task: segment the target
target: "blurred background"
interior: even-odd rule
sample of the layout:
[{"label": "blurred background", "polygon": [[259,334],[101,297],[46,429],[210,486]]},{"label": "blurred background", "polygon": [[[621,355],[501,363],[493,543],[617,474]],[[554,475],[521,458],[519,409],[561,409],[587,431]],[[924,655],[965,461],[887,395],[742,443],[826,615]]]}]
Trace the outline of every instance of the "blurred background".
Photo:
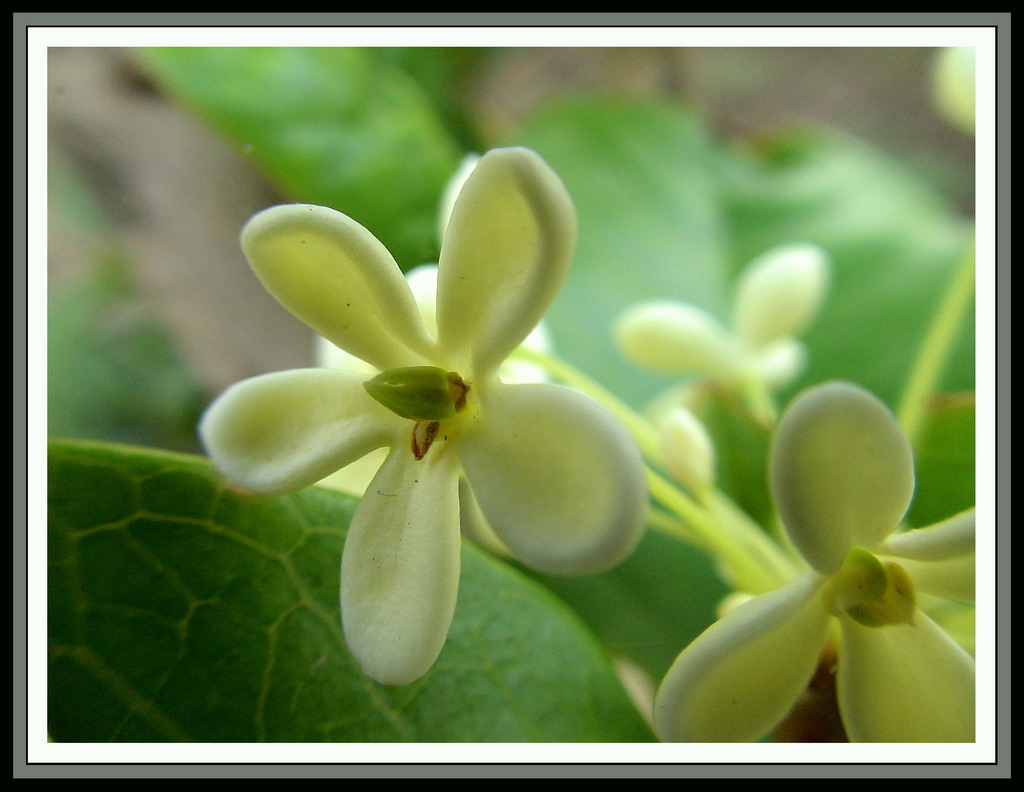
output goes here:
[{"label": "blurred background", "polygon": [[[313,363],[312,333],[272,301],[249,271],[237,245],[238,232],[249,215],[276,202],[307,199],[306,187],[266,164],[259,142],[246,141],[231,124],[242,112],[219,116],[203,95],[203,84],[231,80],[230,68],[207,62],[190,74],[187,56],[107,48],[70,48],[49,52],[49,414],[51,435],[107,439],[197,452],[194,423],[208,400],[231,383],[255,374]],[[806,127],[834,130],[878,149],[880,156],[908,169],[954,213],[968,220],[973,206],[973,138],[948,123],[936,110],[932,88],[937,51],[929,48],[658,48],[420,49],[351,51],[339,63],[339,81],[363,68],[404,72],[442,120],[445,152],[406,180],[396,165],[381,171],[396,178],[374,182],[376,197],[356,196],[370,220],[401,204],[413,180],[421,188],[420,208],[437,199],[447,170],[464,153],[519,140],[525,127],[547,108],[579,96],[654,101],[696,109],[710,140],[737,150],[753,149],[782,129]],[[390,246],[405,269],[435,255],[422,232],[420,242]],[[410,87],[406,80],[366,89],[393,95]],[[349,211],[341,173],[335,208]],[[366,188],[353,182],[352,195]]]}]

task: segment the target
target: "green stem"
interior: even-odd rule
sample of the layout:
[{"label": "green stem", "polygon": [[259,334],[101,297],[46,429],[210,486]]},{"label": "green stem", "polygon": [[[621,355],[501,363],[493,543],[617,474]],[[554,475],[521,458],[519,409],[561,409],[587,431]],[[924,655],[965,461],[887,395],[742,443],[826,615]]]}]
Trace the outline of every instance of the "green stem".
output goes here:
[{"label": "green stem", "polygon": [[[666,508],[681,518],[691,529],[688,536],[675,532],[683,538],[722,560],[733,578],[732,583],[742,590],[757,594],[775,589],[792,578],[792,566],[770,539],[748,519],[741,519],[739,509],[716,508],[714,513],[700,506],[667,480],[649,468],[647,472],[649,490],[654,498]],[[728,501],[720,495],[714,499],[718,505]]]},{"label": "green stem", "polygon": [[898,412],[900,423],[911,441],[915,439],[925,420],[929,400],[936,389],[958,331],[970,309],[975,283],[975,255],[973,243],[961,260],[959,265],[929,328],[904,391]]}]

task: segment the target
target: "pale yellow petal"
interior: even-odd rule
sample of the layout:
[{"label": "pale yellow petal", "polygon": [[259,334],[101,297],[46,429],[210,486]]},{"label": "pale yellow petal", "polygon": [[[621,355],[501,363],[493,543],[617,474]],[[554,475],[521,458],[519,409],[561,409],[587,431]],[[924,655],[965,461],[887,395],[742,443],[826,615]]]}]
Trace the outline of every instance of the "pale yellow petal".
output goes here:
[{"label": "pale yellow petal", "polygon": [[363,377],[350,371],[326,369],[301,369],[258,376],[233,385],[210,406],[202,418],[199,429],[203,443],[218,469],[229,479],[250,490],[267,494],[293,491],[314,483],[374,450],[390,443],[404,422],[370,398],[363,387]]},{"label": "pale yellow petal", "polygon": [[286,308],[335,345],[380,369],[420,364],[433,353],[433,343],[427,335],[408,284],[391,255],[371,233],[346,215],[325,207],[301,204],[272,207],[254,216],[242,230],[241,245],[253,269],[267,290]]},{"label": "pale yellow petal", "polygon": [[880,627],[865,627],[846,617],[841,618],[843,638],[837,675],[837,693],[844,724],[852,742],[969,742],[975,739],[975,664],[969,654],[927,616],[918,611],[912,626],[903,624]]},{"label": "pale yellow petal", "polygon": [[787,408],[775,432],[770,457],[770,481],[779,514],[792,541],[812,567],[826,575],[837,570],[854,544],[871,549],[897,528],[910,502],[914,488],[913,456],[909,442],[888,408],[872,394],[850,383],[832,382],[806,390]]},{"label": "pale yellow petal", "polygon": [[643,462],[632,438],[610,412],[586,396],[567,388],[547,384],[493,385],[483,395],[481,424],[457,441],[467,479],[488,523],[506,546],[525,563],[543,571],[564,574],[597,572],[618,564],[634,549],[644,529],[648,502]]},{"label": "pale yellow petal", "polygon": [[830,618],[819,600],[820,577],[810,573],[780,589],[743,602],[710,627],[682,652],[666,675],[656,697],[654,715],[656,732],[663,741],[684,742],[752,742],[764,736],[786,716],[813,676],[826,641]]},{"label": "pale yellow petal", "polygon": [[418,679],[432,667],[444,645],[455,609],[460,567],[458,465],[447,449],[434,449],[421,460],[415,460],[409,448],[396,445],[369,486],[352,519],[345,542],[341,574],[341,607],[346,644],[368,676],[388,685],[405,685]]},{"label": "pale yellow petal", "polygon": [[525,339],[542,317],[563,282],[571,260],[576,234],[575,209],[561,181],[535,152],[521,148],[494,149],[483,156],[465,182],[454,205],[442,247],[439,264],[437,316],[439,344],[446,357],[446,365],[467,375],[469,369],[478,379],[490,376],[506,356]]}]

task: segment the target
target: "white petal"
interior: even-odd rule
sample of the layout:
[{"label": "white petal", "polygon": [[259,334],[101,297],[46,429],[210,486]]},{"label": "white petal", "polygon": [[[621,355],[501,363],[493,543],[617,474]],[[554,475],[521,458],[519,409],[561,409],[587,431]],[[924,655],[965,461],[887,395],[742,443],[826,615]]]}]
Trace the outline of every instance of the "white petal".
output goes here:
[{"label": "white petal", "polygon": [[513,555],[493,531],[482,512],[471,488],[465,478],[461,478],[459,487],[460,499],[460,520],[462,536],[499,557],[508,558]]},{"label": "white petal", "polygon": [[465,475],[487,520],[498,536],[519,559],[540,570],[563,574],[586,573],[607,569],[623,560],[637,545],[646,521],[647,499],[643,461],[630,435],[606,409],[574,390],[549,384],[493,385],[481,394],[483,415],[481,423],[458,440]]},{"label": "white petal", "polygon": [[296,204],[273,207],[254,216],[242,231],[241,244],[251,266],[269,292],[291,312],[337,346],[380,369],[421,364],[433,346],[424,329],[411,292],[397,264],[381,243],[367,230],[347,216],[326,207]]},{"label": "white petal", "polygon": [[854,544],[870,549],[897,528],[910,502],[914,487],[913,458],[909,442],[887,407],[870,393],[849,383],[832,382],[806,390],[786,409],[773,440],[770,462],[771,486],[782,522],[797,548],[814,569],[826,574],[837,570]]},{"label": "white petal", "polygon": [[801,333],[817,313],[825,293],[828,277],[828,255],[820,248],[811,244],[794,244],[770,250],[750,264],[743,273],[738,283],[733,319],[733,325],[739,337],[751,348],[758,348],[781,338]]},{"label": "white petal", "polygon": [[316,335],[314,339],[315,348],[314,353],[316,363],[319,367],[342,369],[360,374],[366,380],[370,379],[379,373],[376,368],[363,360],[339,348],[322,336]]},{"label": "white petal", "polygon": [[438,241],[443,243],[444,237],[455,202],[469,176],[475,168],[480,159],[480,155],[471,153],[464,156],[455,172],[447,183],[443,192],[438,217]]},{"label": "white petal", "polygon": [[471,371],[478,379],[489,375],[541,319],[562,283],[570,263],[576,235],[575,211],[563,184],[538,155],[526,148],[495,149],[483,156],[464,185],[455,204],[440,255],[437,316],[440,345],[450,360],[447,365],[463,374]]},{"label": "white petal", "polygon": [[388,448],[379,448],[318,481],[318,485],[359,497],[365,493],[375,475],[382,465],[388,454]]},{"label": "white petal", "polygon": [[974,553],[942,561],[917,561],[900,558],[895,559],[909,574],[916,590],[934,596],[966,603],[975,603],[976,591],[976,559]]},{"label": "white petal", "polygon": [[424,325],[428,333],[432,338],[436,338],[437,333],[436,316],[436,308],[438,273],[438,265],[426,264],[415,267],[406,274],[407,280],[423,319]]},{"label": "white petal", "polygon": [[691,373],[725,380],[736,375],[740,364],[739,354],[731,337],[710,314],[691,305],[668,301],[650,301],[635,305],[623,312],[616,321],[614,331],[618,345],[625,355],[636,364],[653,371],[667,373]]},{"label": "white petal", "polygon": [[844,724],[852,742],[961,742],[974,740],[975,714],[975,666],[970,655],[923,613],[917,612],[914,625],[897,625],[873,628],[863,626],[848,618],[841,618],[843,639],[837,676],[837,693]]},{"label": "white petal", "polygon": [[460,564],[458,468],[454,455],[443,448],[433,448],[422,460],[416,461],[407,446],[395,446],[371,484],[352,518],[343,552],[341,576],[341,599],[343,626],[348,647],[368,675],[383,684],[402,685],[416,680],[430,669],[444,645],[456,604]]},{"label": "white petal", "polygon": [[375,449],[390,443],[405,422],[370,398],[363,387],[363,377],[349,371],[324,369],[302,369],[263,375],[237,383],[224,392],[205,412],[199,428],[203,443],[218,468],[226,477],[248,489],[266,494],[293,491],[313,483]]},{"label": "white petal", "polygon": [[656,732],[663,741],[688,742],[748,742],[764,736],[786,716],[812,678],[826,640],[830,619],[817,596],[822,578],[811,573],[778,590],[750,600],[730,611],[685,649],[670,668],[656,695],[654,715]]},{"label": "white petal", "polygon": [[882,547],[882,552],[903,558],[925,561],[934,561],[947,560],[975,553],[975,508],[970,508],[942,522],[891,536]]}]

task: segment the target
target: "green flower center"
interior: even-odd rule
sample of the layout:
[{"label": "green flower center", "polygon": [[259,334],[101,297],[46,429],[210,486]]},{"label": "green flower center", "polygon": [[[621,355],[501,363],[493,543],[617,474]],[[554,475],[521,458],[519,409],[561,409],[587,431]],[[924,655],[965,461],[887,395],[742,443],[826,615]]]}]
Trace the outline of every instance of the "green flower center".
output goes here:
[{"label": "green flower center", "polygon": [[[448,421],[465,410],[470,386],[458,373],[431,366],[418,366],[392,369],[384,372],[363,384],[370,396],[397,415],[414,421],[411,439],[411,450],[416,460],[422,460],[438,436],[447,441],[450,435],[458,430],[457,422]],[[442,423],[446,421],[447,429],[442,433]]]},{"label": "green flower center", "polygon": [[898,624],[912,624],[917,602],[913,585],[906,571],[894,562],[883,562],[870,553],[860,548],[853,548],[838,571],[831,576],[824,587],[822,595],[826,608],[834,615],[846,614],[864,626],[875,627]]},{"label": "green flower center", "polygon": [[458,373],[431,366],[416,366],[386,370],[364,384],[364,388],[375,400],[399,416],[419,422],[441,421],[454,416],[465,408],[467,394],[470,388]]}]

